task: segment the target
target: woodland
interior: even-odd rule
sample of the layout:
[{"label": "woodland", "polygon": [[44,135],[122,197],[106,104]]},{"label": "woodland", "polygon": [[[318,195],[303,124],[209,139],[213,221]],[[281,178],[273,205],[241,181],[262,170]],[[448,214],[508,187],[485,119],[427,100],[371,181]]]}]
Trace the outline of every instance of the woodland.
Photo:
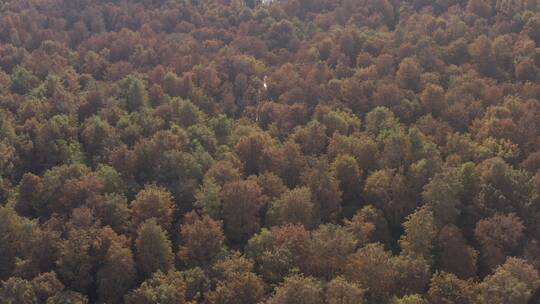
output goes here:
[{"label": "woodland", "polygon": [[0,2],[0,304],[483,304],[540,304],[540,0],[4,0]]}]

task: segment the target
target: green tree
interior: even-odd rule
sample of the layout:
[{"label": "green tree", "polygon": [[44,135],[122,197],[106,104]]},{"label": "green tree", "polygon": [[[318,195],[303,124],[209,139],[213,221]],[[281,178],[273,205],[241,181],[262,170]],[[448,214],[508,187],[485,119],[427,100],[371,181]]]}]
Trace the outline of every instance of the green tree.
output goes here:
[{"label": "green tree", "polygon": [[423,199],[433,212],[433,215],[438,226],[440,226],[454,222],[461,211],[461,204],[460,197],[463,191],[463,186],[461,182],[460,177],[456,171],[450,170],[452,171],[444,171],[441,173],[435,175],[428,184],[424,186],[424,190],[422,194]]},{"label": "green tree", "polygon": [[332,164],[332,170],[333,174],[339,182],[341,190],[343,194],[343,199],[345,203],[354,204],[359,200],[361,192],[362,186],[362,177],[363,173],[356,160],[353,156],[347,155],[338,155]]},{"label": "green tree", "polygon": [[147,106],[148,102],[148,95],[145,83],[138,76],[130,75],[124,79],[124,83],[126,90],[126,96],[127,108],[130,112],[137,111]]},{"label": "green tree", "polygon": [[406,233],[399,239],[399,244],[404,254],[423,258],[428,261],[432,262],[432,251],[434,244],[434,242],[437,232],[434,222],[433,214],[427,207],[423,207],[416,210],[414,213],[407,217],[407,221],[403,225]]},{"label": "green tree", "polygon": [[289,225],[291,224],[279,227],[275,226],[269,230],[264,228],[250,239],[245,250],[247,256],[254,259],[257,272],[261,274],[266,282],[277,283],[282,281],[288,274],[296,269],[307,272],[309,268],[309,260],[311,249],[311,242],[310,235],[303,225]]},{"label": "green tree", "polygon": [[21,66],[18,66],[14,68],[11,78],[11,90],[15,93],[23,95],[27,93],[38,85],[39,79],[33,75],[30,71]]},{"label": "green tree", "polygon": [[174,257],[171,247],[171,242],[168,240],[166,232],[160,227],[154,219],[149,219],[141,224],[138,230],[138,235],[135,244],[137,266],[143,277],[150,277],[155,272],[159,270],[164,271],[168,271],[173,267]]},{"label": "green tree", "polygon": [[196,191],[194,206],[199,209],[205,214],[215,219],[219,218],[221,211],[221,201],[220,196],[221,186],[216,183],[211,177],[205,177],[202,184],[197,192]]},{"label": "green tree", "polygon": [[96,260],[91,254],[92,230],[84,231],[81,229],[74,230],[69,233],[68,239],[63,242],[60,251],[60,258],[57,262],[58,268],[58,274],[63,283],[72,290],[83,293],[86,293],[93,283],[94,282],[93,273],[95,270],[96,264]]},{"label": "green tree", "polygon": [[313,215],[314,209],[313,203],[311,201],[311,195],[310,190],[306,187],[300,187],[283,193],[280,198],[271,203],[270,207],[267,213],[267,222],[271,225],[301,224],[310,229],[314,221]]}]

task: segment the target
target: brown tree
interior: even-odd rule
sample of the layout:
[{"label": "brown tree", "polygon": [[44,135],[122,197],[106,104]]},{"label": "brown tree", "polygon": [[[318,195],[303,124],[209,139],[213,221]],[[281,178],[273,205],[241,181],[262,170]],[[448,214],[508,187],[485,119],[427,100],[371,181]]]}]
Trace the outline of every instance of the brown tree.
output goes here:
[{"label": "brown tree", "polygon": [[391,253],[385,250],[381,244],[376,243],[372,243],[361,248],[353,254],[348,257],[344,272],[346,278],[351,281],[357,283],[361,286],[368,289],[366,295],[368,302],[374,302],[388,300],[390,296],[393,292],[395,287],[397,273],[391,262]]},{"label": "brown tree", "polygon": [[223,203],[222,212],[222,216],[224,223],[224,230],[227,237],[234,242],[244,242],[259,229],[260,225],[259,220],[259,211],[264,203],[261,189],[255,181],[251,180],[237,181],[228,183],[223,186],[220,196]]},{"label": "brown tree", "polygon": [[191,266],[203,266],[211,262],[222,251],[223,242],[225,238],[221,227],[222,223],[213,219],[206,215],[200,216],[193,212],[184,215],[184,223],[180,227],[180,233],[182,244],[179,249],[178,256],[182,263]]},{"label": "brown tree", "polygon": [[161,187],[154,185],[147,185],[144,189],[139,192],[132,203],[132,207],[133,215],[132,220],[135,227],[139,227],[141,223],[152,218],[166,230],[168,230],[171,226],[174,209],[174,204],[172,195],[168,191]]}]

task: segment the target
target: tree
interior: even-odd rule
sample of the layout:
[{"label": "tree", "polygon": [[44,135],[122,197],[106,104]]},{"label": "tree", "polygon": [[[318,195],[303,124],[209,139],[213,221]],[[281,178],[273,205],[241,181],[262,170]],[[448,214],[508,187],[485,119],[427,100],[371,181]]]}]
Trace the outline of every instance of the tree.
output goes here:
[{"label": "tree", "polygon": [[290,225],[272,227],[270,230],[264,228],[250,239],[245,251],[247,256],[254,259],[257,272],[261,274],[266,282],[276,283],[280,282],[290,273],[297,269],[307,273],[309,266],[309,258],[311,254],[311,242],[310,235],[303,225]]},{"label": "tree", "polygon": [[430,287],[427,293],[427,297],[430,302],[437,303],[459,303],[468,304],[477,303],[475,297],[475,284],[471,281],[467,281],[459,279],[455,275],[443,272],[441,273],[437,273],[431,278]]},{"label": "tree", "polygon": [[301,224],[310,229],[314,221],[313,214],[314,205],[311,201],[311,193],[307,187],[301,187],[284,192],[280,198],[271,203],[270,207],[267,213],[267,222],[271,225],[297,224]]},{"label": "tree", "polygon": [[137,268],[138,268],[143,277],[150,277],[155,271],[168,271],[173,267],[174,257],[171,247],[171,243],[167,238],[166,232],[164,231],[154,219],[149,219],[141,224],[138,230],[138,235],[135,243]]},{"label": "tree", "polygon": [[184,222],[180,228],[180,233],[182,244],[179,249],[178,256],[182,263],[191,266],[204,266],[208,264],[219,255],[222,249],[224,239],[225,239],[222,228],[222,222],[214,220],[207,215],[200,216],[193,212],[184,215]]},{"label": "tree", "polygon": [[475,237],[481,245],[481,250],[482,260],[487,268],[489,270],[503,263],[507,256],[515,254],[520,248],[524,227],[520,218],[513,214],[497,214],[492,217],[478,221],[474,231]]},{"label": "tree", "polygon": [[[63,186],[61,185],[60,193],[51,193],[52,198],[61,194],[57,201],[53,201],[48,204],[51,211],[63,214],[71,214],[76,208],[91,205],[91,202],[94,202],[99,195],[103,194],[104,187],[103,183],[95,173],[91,172],[77,177],[65,179]],[[55,189],[47,189],[50,190],[57,190]],[[57,173],[62,173],[61,171]]]},{"label": "tree", "polygon": [[327,222],[337,218],[341,211],[342,193],[339,187],[339,182],[329,171],[329,163],[325,160],[321,160],[316,163],[314,168],[306,172],[304,179],[311,192],[313,202],[315,206],[314,210],[315,218],[318,221]]},{"label": "tree", "polygon": [[374,206],[382,211],[391,228],[401,225],[405,217],[412,212],[417,205],[408,200],[408,194],[404,179],[404,176],[390,169],[382,169],[374,172],[368,176],[365,183],[364,190],[365,196],[368,201],[372,202]]},{"label": "tree", "polygon": [[57,262],[58,274],[62,282],[72,290],[83,293],[86,293],[94,281],[93,274],[96,266],[96,262],[90,251],[92,246],[92,231],[83,231],[81,228],[70,232],[68,239],[63,242],[60,251],[60,257]]},{"label": "tree", "polygon": [[166,230],[170,229],[174,210],[174,203],[172,195],[168,191],[161,187],[154,185],[148,185],[136,195],[135,199],[132,203],[132,220],[135,227],[137,227],[146,220],[153,218]]},{"label": "tree", "polygon": [[[295,29],[292,23],[287,20],[282,20],[273,24],[270,28],[268,34],[268,39],[274,48],[287,48],[292,39],[295,37]],[[258,1],[256,0],[248,0],[251,1]]]},{"label": "tree", "polygon": [[446,97],[443,88],[437,85],[432,84],[428,84],[422,92],[421,97],[422,104],[424,108],[426,113],[431,113],[434,117],[438,117],[442,112],[442,110],[446,108]]},{"label": "tree", "polygon": [[213,179],[218,186],[222,186],[226,183],[240,180],[241,174],[238,168],[242,165],[237,163],[241,162],[236,158],[229,158],[231,159],[217,161],[209,168],[205,175],[205,178]]},{"label": "tree", "polygon": [[188,303],[186,299],[186,291],[187,287],[184,278],[181,273],[174,271],[165,272],[158,271],[145,281],[136,289],[130,292],[125,298],[125,303],[132,304],[170,303],[174,303],[179,304]]},{"label": "tree", "polygon": [[340,154],[353,156],[356,160],[359,168],[364,174],[377,168],[379,160],[379,149],[376,142],[371,137],[364,133],[356,133],[351,136],[346,136],[338,134],[334,134],[328,146],[328,150],[327,154],[330,159],[336,159]]},{"label": "tree", "polygon": [[346,219],[344,223],[347,230],[353,234],[356,239],[358,247],[362,247],[368,243],[373,242],[379,242],[388,247],[390,247],[391,237],[387,222],[381,211],[371,205],[367,205],[358,211],[350,220]]},{"label": "tree", "polygon": [[262,166],[266,148],[273,145],[271,138],[265,133],[258,132],[251,135],[241,137],[235,147],[235,149],[244,164],[244,170],[247,175],[254,174],[262,173]]},{"label": "tree", "polygon": [[304,171],[306,166],[306,158],[302,152],[300,146],[296,143],[291,140],[288,140],[281,146],[278,153],[280,159],[278,164],[276,164],[276,169],[271,166],[270,170],[277,170],[279,175],[283,180],[288,187],[292,188],[296,186],[301,183],[301,175]]},{"label": "tree", "polygon": [[323,277],[329,280],[342,272],[348,256],[353,253],[356,247],[356,241],[353,235],[346,231],[343,227],[331,224],[322,225],[316,230],[312,232],[311,238],[310,265],[308,271],[311,274],[318,277]]},{"label": "tree", "polygon": [[257,176],[257,184],[261,187],[263,195],[264,195],[270,200],[274,200],[279,198],[285,192],[287,188],[281,178],[275,174],[269,171]]},{"label": "tree", "polygon": [[5,303],[13,303],[30,304],[39,303],[33,287],[31,283],[26,280],[16,277],[12,277],[7,280],[2,282],[0,289],[0,299]]},{"label": "tree", "polygon": [[493,274],[486,277],[480,285],[480,288],[483,301],[491,303],[506,303],[513,304],[528,303],[534,293],[540,285],[540,278],[537,270],[522,259],[519,258],[509,257],[502,265],[498,267]]},{"label": "tree", "polygon": [[77,209],[68,225],[70,227],[69,238],[63,242],[57,263],[59,276],[62,282],[74,290],[84,293],[88,293],[96,286],[99,298],[115,303],[119,301],[121,297],[131,286],[135,279],[135,267],[127,237],[117,234],[109,227],[97,229],[86,211]]},{"label": "tree", "polygon": [[426,206],[418,209],[412,214],[407,217],[407,221],[403,225],[406,233],[400,238],[399,243],[403,253],[415,257],[420,257],[428,261],[432,260],[432,250],[437,232],[434,223],[433,214]]},{"label": "tree", "polygon": [[477,204],[483,205],[491,214],[498,213],[510,213],[525,214],[529,212],[526,207],[521,202],[526,199],[530,190],[529,176],[523,171],[514,169],[502,159],[498,157],[494,157],[486,160],[477,166],[477,172],[479,179],[479,191]]},{"label": "tree", "polygon": [[467,6],[467,10],[481,17],[485,18],[489,18],[492,14],[492,8],[491,4],[487,1],[483,0],[469,0]]},{"label": "tree", "polygon": [[85,304],[89,303],[87,297],[79,293],[71,291],[65,291],[58,293],[51,297],[47,299],[47,300],[46,304]]},{"label": "tree", "polygon": [[131,208],[129,210],[127,198],[123,195],[112,193],[96,197],[94,205],[94,213],[97,218],[99,218],[101,223],[106,226],[109,226],[118,233],[125,233],[129,231],[131,227],[130,217],[131,219]]},{"label": "tree", "polygon": [[210,177],[203,178],[203,182],[198,191],[196,192],[194,206],[199,209],[205,214],[215,219],[219,218],[221,209],[221,202],[220,195],[221,187]]},{"label": "tree", "polygon": [[33,278],[31,282],[38,301],[40,303],[45,303],[47,299],[59,293],[64,289],[64,285],[58,279],[55,272],[46,272],[48,273],[43,273]]},{"label": "tree", "polygon": [[[491,40],[485,35],[480,35],[474,42],[469,45],[468,49],[469,53],[474,60],[478,67],[478,71],[488,76],[494,76],[497,71],[497,62],[495,57]],[[469,5],[472,9],[472,2],[476,5],[480,4],[485,3],[484,0],[470,0]],[[492,14],[487,12],[478,12],[481,14]],[[488,3],[487,6],[491,6]]]},{"label": "tree", "polygon": [[474,278],[476,275],[476,264],[478,252],[471,247],[467,245],[462,233],[458,227],[452,225],[444,226],[439,233],[436,249],[437,254],[436,263],[441,271],[455,274],[458,278],[463,279]]},{"label": "tree", "polygon": [[81,135],[81,140],[88,155],[88,157],[96,163],[103,160],[109,151],[110,151],[117,145],[119,140],[117,130],[106,121],[98,116],[92,116],[84,121],[81,127],[82,128]]},{"label": "tree", "polygon": [[461,211],[461,205],[460,196],[464,189],[457,171],[443,171],[443,172],[436,174],[429,183],[424,186],[424,190],[422,194],[423,199],[433,212],[434,219],[439,227],[454,222]]},{"label": "tree", "polygon": [[16,66],[13,71],[11,78],[11,90],[15,93],[23,95],[27,93],[38,85],[39,79],[33,75],[30,71],[21,66]]},{"label": "tree", "polygon": [[262,193],[261,189],[255,181],[251,180],[246,180],[242,181],[237,181],[228,183],[223,186],[220,196],[223,203],[222,212],[222,217],[224,221],[224,230],[226,235],[231,241],[240,243],[245,241],[253,234],[257,232],[260,226],[258,215],[260,209],[263,205]]},{"label": "tree", "polygon": [[429,303],[421,296],[416,294],[414,295],[409,295],[399,298],[394,299],[392,303],[393,304],[425,304]]},{"label": "tree", "polygon": [[104,187],[104,191],[108,194],[110,193],[125,194],[127,190],[127,186],[121,174],[112,167],[107,165],[99,165],[96,171],[98,178],[102,180]]},{"label": "tree", "polygon": [[215,272],[219,274],[219,280],[214,290],[207,294],[207,301],[212,304],[234,304],[232,303],[245,304],[256,303],[263,299],[264,289],[264,283],[256,274],[252,272],[253,266],[253,262],[235,253],[234,254],[216,263],[213,268]]},{"label": "tree", "polygon": [[358,247],[362,247],[370,242],[372,235],[376,228],[374,223],[367,221],[363,218],[361,214],[357,213],[351,220],[345,219],[345,226],[348,232],[350,232],[355,238]]},{"label": "tree", "polygon": [[100,302],[107,303],[122,303],[123,296],[133,287],[136,277],[136,270],[134,258],[130,248],[126,246],[127,244],[114,243],[108,250],[103,261],[103,263],[97,272],[96,279],[98,286],[97,291]]},{"label": "tree", "polygon": [[255,235],[249,240],[245,251],[247,256],[253,259],[255,263],[255,270],[261,275],[265,282],[278,283],[282,281],[295,267],[294,254],[290,247],[286,244],[278,244],[276,238],[270,230],[263,228],[259,233]]},{"label": "tree", "polygon": [[148,94],[144,82],[139,78],[135,76],[131,75],[124,79],[126,90],[126,95],[127,109],[131,112],[139,110],[147,105],[148,101]]},{"label": "tree", "polygon": [[42,204],[41,197],[45,187],[42,178],[36,175],[29,173],[25,173],[19,183],[18,192],[18,197],[15,206],[15,210],[20,214],[24,216],[33,217],[37,217],[46,213],[45,208]]},{"label": "tree", "polygon": [[292,275],[294,276],[287,277],[284,282],[277,287],[275,293],[266,303],[271,304],[320,304],[324,303],[323,298],[323,292],[319,282],[317,282],[314,278],[301,276],[302,275]]},{"label": "tree", "polygon": [[431,274],[430,263],[422,257],[419,257],[404,255],[403,254],[392,258],[392,263],[396,273],[396,294],[400,295],[415,294],[424,293],[429,283]]},{"label": "tree", "polygon": [[335,131],[344,135],[348,135],[352,133],[360,128],[360,119],[353,114],[352,113],[339,110],[335,110],[327,113],[322,116],[321,121],[326,127],[327,135],[331,137]]},{"label": "tree", "polygon": [[418,62],[415,58],[409,57],[402,60],[399,66],[398,70],[396,74],[396,79],[399,83],[402,88],[409,89],[418,92],[421,88],[420,78],[421,74],[421,68]]},{"label": "tree", "polygon": [[54,268],[59,259],[62,245],[62,241],[60,233],[54,230],[50,227],[46,227],[40,228],[36,227],[31,236],[27,239],[28,243],[24,255],[24,261],[17,263],[15,271],[16,269],[17,274],[29,278],[48,271]]},{"label": "tree", "polygon": [[359,199],[362,185],[361,176],[362,178],[363,173],[359,167],[357,161],[353,156],[347,155],[338,155],[332,164],[332,168],[333,174],[340,183],[340,188],[343,193],[343,198],[344,202],[355,203]]},{"label": "tree", "polygon": [[10,277],[15,268],[16,258],[21,256],[28,243],[27,243],[31,236],[32,235],[33,223],[26,219],[17,215],[13,209],[6,207],[0,207],[0,279],[6,279]]},{"label": "tree", "polygon": [[347,281],[341,277],[337,277],[329,282],[326,289],[326,303],[331,304],[361,304],[365,303],[364,294],[365,290],[361,288],[358,284],[352,283]]},{"label": "tree", "polygon": [[325,152],[328,140],[326,129],[324,125],[317,121],[313,120],[308,123],[305,127],[298,127],[292,136],[302,149],[302,152],[307,155],[319,155]]},{"label": "tree", "polygon": [[366,116],[365,121],[365,125],[366,131],[370,134],[376,135],[384,131],[394,129],[399,127],[399,123],[393,112],[387,108],[379,106],[370,111]]},{"label": "tree", "polygon": [[378,243],[371,243],[359,249],[353,254],[348,257],[344,269],[344,275],[347,280],[354,282],[367,289],[366,296],[368,303],[375,303],[387,300],[394,291],[397,273],[391,262],[391,253],[384,250],[384,247]]}]

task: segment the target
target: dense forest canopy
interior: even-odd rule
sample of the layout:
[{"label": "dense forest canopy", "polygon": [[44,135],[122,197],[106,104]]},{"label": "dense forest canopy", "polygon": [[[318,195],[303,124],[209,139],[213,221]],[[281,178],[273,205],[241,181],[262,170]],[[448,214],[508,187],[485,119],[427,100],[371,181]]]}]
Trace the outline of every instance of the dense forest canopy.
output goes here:
[{"label": "dense forest canopy", "polygon": [[517,304],[536,303],[540,277],[540,0],[3,0],[0,7],[0,304],[120,303],[289,304]]}]

